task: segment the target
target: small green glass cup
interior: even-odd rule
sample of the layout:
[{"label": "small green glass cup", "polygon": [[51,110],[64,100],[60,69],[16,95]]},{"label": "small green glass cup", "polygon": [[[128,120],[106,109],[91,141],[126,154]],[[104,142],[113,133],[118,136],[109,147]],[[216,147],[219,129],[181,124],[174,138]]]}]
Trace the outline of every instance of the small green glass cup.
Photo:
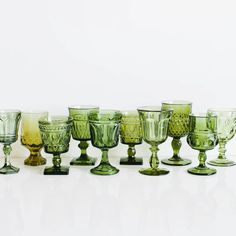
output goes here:
[{"label": "small green glass cup", "polygon": [[120,135],[121,143],[129,146],[127,151],[128,157],[122,158],[120,160],[120,164],[123,165],[141,165],[143,164],[143,160],[144,159],[135,157],[136,152],[135,147],[135,145],[140,145],[142,142],[142,137],[141,126],[139,118],[139,115],[137,111],[124,111],[123,113],[122,111],[122,116],[120,128]]},{"label": "small green glass cup", "polygon": [[90,106],[85,105],[81,106],[82,105],[78,106],[72,106],[68,108],[69,110],[69,115],[72,119],[73,117],[72,136],[74,140],[76,140],[80,141],[79,145],[78,146],[81,150],[81,154],[78,158],[74,158],[70,163],[70,165],[77,165],[88,166],[95,165],[96,159],[96,158],[89,157],[87,153],[87,149],[89,145],[88,143],[91,139],[90,131],[89,127],[88,116],[89,112],[98,111],[100,107],[88,105]]},{"label": "small green glass cup", "polygon": [[143,136],[144,141],[151,145],[150,151],[151,149],[152,154],[150,158],[150,168],[147,168],[139,170],[140,173],[146,175],[154,176],[165,175],[169,173],[169,171],[168,170],[159,168],[159,160],[157,155],[158,149],[159,151],[158,145],[166,141],[166,140],[168,136],[168,128],[169,120],[171,116],[172,112],[172,110],[164,110],[166,111],[161,110],[161,107],[149,106],[145,106],[143,107],[139,107],[138,110],[142,128]]},{"label": "small green glass cup", "polygon": [[190,117],[189,129],[189,133],[187,137],[187,141],[191,148],[192,148],[199,151],[199,165],[196,167],[188,169],[187,171],[192,174],[197,175],[211,175],[216,173],[216,169],[207,167],[206,164],[207,155],[206,157],[206,151],[214,149],[218,142],[217,135],[217,116],[209,116],[205,114],[191,114]]},{"label": "small green glass cup", "polygon": [[162,160],[162,163],[167,165],[178,166],[184,166],[190,164],[191,164],[191,160],[187,159],[184,159],[179,156],[180,149],[182,145],[181,138],[182,138],[188,135],[189,129],[189,115],[192,111],[192,103],[188,101],[181,101],[175,100],[177,101],[168,101],[162,102],[162,110],[164,110],[173,109],[173,113],[169,122],[169,126],[168,135],[169,136],[173,138],[171,143],[173,151],[173,155],[171,158]]},{"label": "small green glass cup", "polygon": [[98,175],[113,175],[118,173],[119,171],[118,169],[110,164],[108,157],[108,150],[117,146],[119,141],[120,123],[122,115],[120,111],[112,110],[101,110],[99,111],[94,111],[90,112],[88,117],[89,121],[91,137],[92,145],[102,150],[102,158],[100,164],[94,168],[89,171],[92,173]]},{"label": "small green glass cup", "polygon": [[44,175],[68,175],[69,173],[69,167],[65,166],[61,166],[61,159],[60,154],[65,153],[69,150],[69,144],[71,136],[72,118],[65,116],[53,116],[51,117],[43,118],[39,119],[39,126],[40,132],[44,147],[45,152],[48,153],[53,154],[53,166],[51,167],[46,167],[44,170]]}]

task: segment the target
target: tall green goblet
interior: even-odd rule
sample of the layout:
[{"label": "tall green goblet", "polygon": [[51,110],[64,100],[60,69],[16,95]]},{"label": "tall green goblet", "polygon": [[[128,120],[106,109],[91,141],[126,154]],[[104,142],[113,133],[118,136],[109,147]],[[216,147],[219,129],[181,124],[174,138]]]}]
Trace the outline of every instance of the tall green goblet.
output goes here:
[{"label": "tall green goblet", "polygon": [[139,117],[139,115],[137,111],[123,111],[122,114],[120,133],[121,143],[128,145],[128,157],[122,158],[120,160],[120,164],[123,165],[140,165],[144,164],[142,158],[139,158],[135,157],[136,152],[135,147],[135,145],[138,145],[142,143],[142,135],[140,122]]},{"label": "tall green goblet", "polygon": [[199,165],[196,167],[188,169],[188,172],[192,174],[199,175],[211,175],[216,173],[216,170],[212,168],[207,167],[205,163],[207,158],[206,153],[207,150],[211,150],[216,146],[218,142],[217,135],[217,116],[213,115],[209,116],[205,114],[191,114],[190,117],[189,130],[189,134],[187,137],[187,141],[191,148],[192,148],[199,151]]},{"label": "tall green goblet", "polygon": [[236,164],[233,160],[230,160],[226,158],[226,149],[225,147],[228,141],[232,139],[234,137],[236,130],[236,109],[232,108],[213,108],[208,110],[208,116],[215,115],[217,116],[217,132],[219,143],[219,154],[217,158],[208,162],[208,164],[215,166],[219,166],[224,167],[232,166]]},{"label": "tall green goblet", "polygon": [[191,163],[191,160],[187,159],[184,159],[179,156],[180,149],[182,145],[181,138],[187,136],[189,129],[189,114],[191,113],[192,109],[192,103],[188,101],[164,101],[166,102],[162,102],[162,110],[164,110],[173,109],[173,113],[170,119],[169,125],[168,136],[172,137],[173,138],[171,143],[173,151],[173,155],[171,158],[162,160],[163,165],[164,164],[176,166],[182,166],[187,165]]},{"label": "tall green goblet", "polygon": [[100,164],[96,167],[90,170],[92,174],[101,175],[112,175],[118,173],[119,171],[118,169],[110,164],[108,157],[108,153],[109,149],[117,146],[119,139],[120,125],[121,117],[122,115],[120,111],[110,110],[103,110],[99,111],[94,111],[90,112],[88,117],[89,119],[90,128],[92,145],[102,150],[102,158]]},{"label": "tall green goblet", "polygon": [[159,160],[157,155],[158,149],[159,151],[158,145],[162,143],[167,139],[168,133],[168,128],[169,120],[171,116],[172,112],[172,110],[167,110],[163,111],[160,107],[145,106],[143,107],[139,107],[138,110],[140,118],[143,133],[143,137],[144,141],[151,145],[150,149],[152,153],[150,160],[150,168],[143,169],[139,170],[140,173],[146,175],[150,175],[155,176],[168,174],[169,172],[168,170],[159,168]]},{"label": "tall green goblet", "polygon": [[81,150],[81,154],[80,157],[74,159],[69,163],[72,165],[84,165],[88,166],[90,165],[94,165],[96,161],[96,159],[88,156],[87,151],[88,145],[89,147],[88,141],[92,140],[91,139],[90,131],[89,127],[88,116],[89,112],[94,111],[98,111],[100,107],[94,106],[72,106],[70,107],[69,108],[69,115],[72,119],[73,117],[72,135],[73,139],[78,140],[80,141],[79,145],[78,145]]}]

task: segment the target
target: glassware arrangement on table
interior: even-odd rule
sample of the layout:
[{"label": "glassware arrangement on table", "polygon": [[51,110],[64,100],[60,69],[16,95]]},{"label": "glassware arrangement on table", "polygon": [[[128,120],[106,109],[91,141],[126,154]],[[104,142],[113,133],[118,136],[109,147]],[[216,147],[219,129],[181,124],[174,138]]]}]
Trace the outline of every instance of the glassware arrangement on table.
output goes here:
[{"label": "glassware arrangement on table", "polygon": [[217,130],[219,149],[219,154],[217,158],[208,162],[208,164],[215,166],[219,166],[224,167],[232,166],[236,164],[233,160],[230,160],[226,158],[226,149],[225,147],[228,141],[232,139],[234,137],[236,130],[236,109],[232,108],[220,108],[222,109],[215,108],[211,108],[213,109],[208,109],[208,115],[216,115],[217,117]]},{"label": "glassware arrangement on table", "polygon": [[3,150],[5,157],[5,162],[4,166],[0,169],[0,174],[11,174],[19,172],[19,168],[13,166],[10,162],[10,154],[12,150],[11,145],[13,143],[17,141],[18,137],[18,135],[19,125],[21,117],[21,112],[18,110],[0,110],[0,143],[3,143]]},{"label": "glassware arrangement on table", "polygon": [[45,118],[48,116],[48,112],[44,111],[32,111],[28,112],[22,112],[21,115],[21,143],[30,151],[30,155],[24,162],[25,165],[33,166],[37,166],[46,164],[46,160],[41,154],[41,150],[43,147],[42,139],[41,139],[39,127],[38,122],[40,118]]},{"label": "glassware arrangement on table", "polygon": [[155,176],[168,174],[169,172],[168,170],[159,168],[159,160],[157,155],[158,149],[159,151],[158,145],[164,142],[167,138],[168,134],[168,130],[169,120],[172,114],[172,110],[167,110],[163,111],[160,107],[145,106],[143,107],[139,107],[138,110],[140,118],[144,141],[151,145],[150,149],[152,153],[150,160],[150,168],[142,169],[139,172],[142,174]]},{"label": "glassware arrangement on table", "polygon": [[187,165],[191,163],[191,160],[187,159],[184,159],[179,156],[180,149],[182,145],[181,138],[182,138],[188,135],[189,127],[189,115],[192,111],[192,103],[188,101],[179,101],[175,100],[177,101],[168,101],[162,102],[162,110],[167,110],[172,109],[173,113],[170,119],[169,123],[168,136],[172,137],[173,138],[171,143],[173,151],[173,155],[171,158],[162,160],[163,165],[164,164],[176,166],[182,166]]},{"label": "glassware arrangement on table", "polygon": [[92,145],[102,150],[102,158],[100,164],[94,168],[90,170],[92,174],[101,175],[111,175],[116,174],[120,171],[118,169],[110,164],[108,157],[108,150],[117,146],[119,141],[120,123],[122,115],[120,111],[110,110],[101,110],[99,111],[94,111],[90,112],[88,117],[89,121],[91,137]]},{"label": "glassware arrangement on table", "polygon": [[213,115],[199,114],[191,114],[190,116],[189,129],[189,134],[187,137],[187,141],[191,148],[192,148],[199,151],[199,165],[196,167],[188,169],[188,172],[192,174],[199,175],[211,175],[216,173],[216,170],[214,168],[210,168],[206,166],[206,161],[207,157],[206,155],[206,151],[211,150],[216,146],[218,142],[217,135],[217,116]]},{"label": "glassware arrangement on table", "polygon": [[128,149],[127,154],[128,152],[128,157],[122,158],[120,160],[120,164],[123,165],[141,165],[143,164],[143,160],[144,159],[135,157],[136,152],[135,147],[135,145],[138,145],[142,143],[142,135],[141,126],[139,118],[139,115],[137,111],[124,111],[126,112],[122,112],[122,116],[120,128],[120,135],[121,143],[129,146]]},{"label": "glassware arrangement on table", "polygon": [[53,154],[53,166],[51,167],[46,167],[44,170],[44,175],[68,175],[69,173],[69,167],[65,166],[61,166],[61,159],[60,154],[65,153],[69,150],[69,144],[71,136],[72,118],[65,116],[54,116],[50,117],[44,118],[39,119],[39,127],[42,140],[45,152],[48,153]]},{"label": "glassware arrangement on table", "polygon": [[80,157],[74,159],[69,163],[72,165],[94,165],[96,161],[96,158],[89,157],[87,153],[87,149],[89,145],[88,143],[91,139],[88,117],[89,112],[98,111],[100,107],[94,106],[72,106],[70,107],[69,108],[69,115],[72,119],[73,117],[72,135],[73,139],[78,140],[80,141],[79,145],[78,145],[81,151],[81,153]]}]

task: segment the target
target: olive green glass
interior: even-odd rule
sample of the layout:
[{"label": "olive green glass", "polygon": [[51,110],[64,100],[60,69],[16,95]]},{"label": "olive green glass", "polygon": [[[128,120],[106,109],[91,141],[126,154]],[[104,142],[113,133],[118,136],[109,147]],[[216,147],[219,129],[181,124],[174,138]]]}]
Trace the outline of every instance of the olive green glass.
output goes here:
[{"label": "olive green glass", "polygon": [[111,175],[116,174],[120,171],[118,169],[110,164],[108,157],[108,153],[109,149],[117,146],[119,141],[120,123],[122,115],[120,111],[110,110],[102,110],[98,111],[89,113],[89,121],[91,137],[92,145],[102,150],[102,158],[100,164],[96,167],[90,170],[92,174],[101,175]]},{"label": "olive green glass", "polygon": [[232,166],[236,164],[234,161],[226,158],[226,149],[225,147],[228,141],[232,139],[234,137],[236,130],[236,109],[233,108],[229,109],[223,109],[213,108],[208,110],[208,115],[216,115],[217,117],[217,132],[219,143],[219,154],[217,158],[208,162],[208,164],[215,166],[219,166],[224,167]]},{"label": "olive green glass", "polygon": [[170,120],[169,125],[168,136],[172,137],[173,138],[171,143],[173,151],[173,155],[171,158],[162,160],[163,165],[164,164],[176,166],[182,166],[187,165],[191,163],[191,160],[181,158],[179,154],[181,146],[182,146],[181,138],[182,138],[188,135],[189,123],[189,115],[192,111],[192,103],[188,101],[165,101],[167,102],[162,102],[162,110],[164,110],[173,109],[173,113]]},{"label": "olive green glass", "polygon": [[61,159],[60,154],[65,153],[69,150],[69,144],[71,135],[72,119],[72,118],[65,116],[54,116],[50,117],[44,118],[39,119],[39,126],[40,132],[44,147],[45,152],[48,153],[53,154],[53,166],[51,167],[46,167],[44,170],[44,175],[68,175],[69,173],[69,167],[65,166],[61,166]]},{"label": "olive green glass", "polygon": [[13,174],[19,172],[19,168],[13,166],[10,162],[10,154],[12,150],[11,145],[11,144],[16,142],[18,138],[19,123],[20,123],[21,116],[21,112],[18,110],[0,110],[0,143],[3,143],[3,150],[5,157],[5,161],[4,165],[0,170],[0,174]]},{"label": "olive green glass", "polygon": [[137,111],[124,111],[126,112],[122,112],[122,116],[120,128],[120,133],[121,143],[124,144],[128,145],[128,150],[127,152],[128,156],[120,159],[120,164],[123,165],[141,165],[143,164],[143,160],[144,159],[135,157],[136,152],[135,147],[135,145],[138,145],[142,143],[142,137],[141,126],[139,118],[139,115]]},{"label": "olive green glass", "polygon": [[41,150],[43,147],[42,139],[41,138],[38,124],[38,120],[41,118],[46,117],[48,116],[48,112],[44,111],[31,111],[29,112],[22,112],[21,115],[21,143],[30,151],[30,155],[29,156],[24,162],[25,165],[33,166],[37,166],[46,164],[46,160],[41,154]]},{"label": "olive green glass", "polygon": [[152,153],[150,160],[150,168],[147,168],[139,170],[140,174],[155,176],[168,174],[169,172],[168,170],[159,168],[159,160],[157,155],[158,149],[159,151],[158,145],[162,143],[167,139],[168,135],[168,128],[169,120],[171,116],[172,112],[172,110],[168,110],[162,111],[160,107],[157,107],[146,106],[138,108],[139,116],[140,118],[144,141],[151,145],[150,149]]},{"label": "olive green glass", "polygon": [[83,165],[87,166],[94,165],[96,161],[96,159],[88,156],[87,151],[88,145],[89,147],[88,141],[92,140],[91,139],[90,131],[89,127],[88,116],[89,112],[95,111],[99,111],[99,107],[95,106],[71,106],[73,107],[69,107],[69,115],[72,119],[73,117],[72,135],[73,139],[81,141],[80,142],[78,146],[79,147],[81,151],[81,155],[78,157],[73,159],[70,163],[72,165]]},{"label": "olive green glass", "polygon": [[206,164],[207,155],[206,157],[206,151],[211,150],[216,146],[218,142],[217,135],[217,116],[209,116],[205,114],[191,114],[190,117],[189,129],[189,133],[187,137],[187,141],[191,148],[192,148],[199,151],[199,165],[196,167],[188,169],[188,172],[192,174],[199,175],[211,175],[216,173],[216,170],[212,168],[207,167]]}]

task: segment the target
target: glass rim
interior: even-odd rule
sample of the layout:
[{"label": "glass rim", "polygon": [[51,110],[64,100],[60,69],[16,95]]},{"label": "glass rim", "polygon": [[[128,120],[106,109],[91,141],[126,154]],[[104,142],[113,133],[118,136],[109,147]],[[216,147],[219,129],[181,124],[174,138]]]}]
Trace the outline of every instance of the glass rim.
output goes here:
[{"label": "glass rim", "polygon": [[[193,113],[189,114],[189,117],[195,117],[202,118],[206,118],[210,116],[206,113],[208,112],[200,112],[198,113]],[[217,115],[211,115],[211,117],[217,117]]]},{"label": "glass rim", "polygon": [[98,108],[100,107],[93,105],[72,105],[68,107],[68,109],[83,110],[100,109]]},{"label": "glass rim", "polygon": [[222,108],[218,107],[220,108],[216,107],[217,108],[212,107],[214,108],[210,108],[206,111],[209,112],[236,112],[236,108]]},{"label": "glass rim", "polygon": [[0,109],[0,114],[9,113],[21,113],[21,111],[17,109]]},{"label": "glass rim", "polygon": [[192,105],[192,102],[187,100],[166,100],[161,102],[163,103],[161,104],[166,105]]},{"label": "glass rim", "polygon": [[138,107],[137,110],[143,112],[161,112],[159,113],[163,112],[161,113],[173,112],[173,109],[162,110],[161,107],[162,106],[140,106],[142,107]]},{"label": "glass rim", "polygon": [[65,123],[71,122],[74,120],[71,117],[62,115],[55,115],[55,116],[43,117],[38,120],[39,124],[53,124],[54,121],[58,121],[56,122],[60,124]]}]

